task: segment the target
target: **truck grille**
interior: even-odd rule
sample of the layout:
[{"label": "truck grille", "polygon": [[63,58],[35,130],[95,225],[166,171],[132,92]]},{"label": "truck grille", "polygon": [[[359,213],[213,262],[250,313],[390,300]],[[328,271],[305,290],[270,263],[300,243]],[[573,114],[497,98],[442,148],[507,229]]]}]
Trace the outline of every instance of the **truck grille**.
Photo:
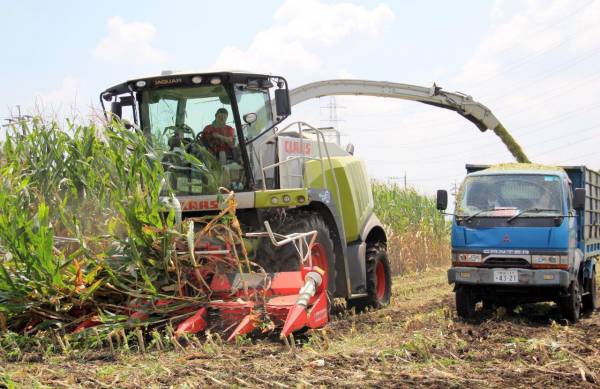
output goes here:
[{"label": "truck grille", "polygon": [[522,258],[491,258],[484,261],[484,266],[489,267],[530,267],[530,263],[526,260]]}]

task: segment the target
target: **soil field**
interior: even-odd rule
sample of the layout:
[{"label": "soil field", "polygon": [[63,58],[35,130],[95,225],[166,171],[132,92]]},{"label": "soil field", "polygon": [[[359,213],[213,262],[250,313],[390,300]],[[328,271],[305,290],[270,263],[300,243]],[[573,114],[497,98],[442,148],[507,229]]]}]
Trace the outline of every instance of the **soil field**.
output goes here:
[{"label": "soil field", "polygon": [[2,363],[0,374],[6,386],[25,387],[98,387],[102,388],[175,387],[272,387],[277,388],[316,387],[525,387],[529,388],[570,387],[600,387],[600,317],[598,313],[590,314],[573,326],[563,322],[555,305],[541,304],[521,307],[509,315],[504,310],[482,311],[474,321],[464,322],[457,319],[454,309],[454,295],[446,280],[445,268],[395,278],[392,304],[385,309],[359,314],[344,312],[338,314],[326,328],[297,337],[294,346],[286,345],[276,338],[243,339],[236,344],[226,344],[216,337],[194,339],[189,345],[177,351],[115,352],[106,349],[51,356],[24,354],[18,362]]}]

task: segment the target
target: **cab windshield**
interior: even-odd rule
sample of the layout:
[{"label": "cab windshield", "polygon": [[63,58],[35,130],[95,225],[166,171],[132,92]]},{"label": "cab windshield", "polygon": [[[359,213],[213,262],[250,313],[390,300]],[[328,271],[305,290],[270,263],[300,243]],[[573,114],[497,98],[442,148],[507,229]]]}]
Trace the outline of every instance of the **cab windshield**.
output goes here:
[{"label": "cab windshield", "polygon": [[247,179],[244,172],[238,136],[229,95],[222,84],[189,88],[157,89],[144,91],[141,97],[140,112],[144,132],[150,137],[153,144],[162,157],[170,188],[178,195],[192,195],[215,194],[221,185],[238,191],[246,187]]},{"label": "cab windshield", "polygon": [[457,214],[463,216],[471,216],[478,212],[482,216],[490,217],[501,216],[511,216],[528,209],[536,212],[527,213],[527,217],[549,216],[562,213],[562,200],[561,181],[559,177],[554,175],[545,175],[505,174],[500,175],[471,176],[466,179],[462,186],[457,199]]}]

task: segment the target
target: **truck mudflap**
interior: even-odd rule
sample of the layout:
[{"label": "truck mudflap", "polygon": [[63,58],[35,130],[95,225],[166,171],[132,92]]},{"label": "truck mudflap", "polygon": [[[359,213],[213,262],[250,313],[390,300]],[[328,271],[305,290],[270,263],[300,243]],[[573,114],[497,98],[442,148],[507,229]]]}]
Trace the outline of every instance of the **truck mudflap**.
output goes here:
[{"label": "truck mudflap", "polygon": [[522,286],[561,287],[568,288],[573,276],[567,270],[551,269],[534,269],[512,268],[486,268],[464,267],[453,267],[448,270],[448,280],[449,284],[463,285],[461,284],[474,285],[513,286],[517,287]]}]

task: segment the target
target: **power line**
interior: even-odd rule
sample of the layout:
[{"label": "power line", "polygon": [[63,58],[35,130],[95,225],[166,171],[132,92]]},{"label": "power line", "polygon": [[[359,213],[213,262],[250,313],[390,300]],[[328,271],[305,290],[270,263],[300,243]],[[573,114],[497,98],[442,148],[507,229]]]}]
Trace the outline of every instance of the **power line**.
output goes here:
[{"label": "power line", "polygon": [[[464,156],[454,157],[449,157],[445,156],[440,158],[425,158],[417,160],[402,161],[402,160],[395,161],[389,160],[382,160],[366,159],[367,162],[393,164],[404,163],[402,164],[418,163],[422,165],[429,165],[441,163],[445,164],[449,162],[464,160]],[[491,153],[483,149],[487,146],[498,145],[497,141],[492,144],[484,144],[479,147],[479,149],[486,154],[482,157],[494,157],[504,155],[509,151],[504,149],[500,152]],[[558,137],[550,138],[536,143],[536,145],[549,143],[550,142],[567,138],[567,135],[561,135]],[[600,125],[595,125],[579,130],[575,130],[574,132],[579,134],[599,128]],[[594,138],[592,137],[581,139],[563,146],[560,147],[567,147],[573,144],[575,144]],[[536,156],[553,151],[556,149],[550,149],[533,155]]]},{"label": "power line", "polygon": [[[559,22],[551,22],[547,24],[541,28],[530,33],[528,36],[530,38],[537,35],[542,32],[550,28],[555,28],[582,11],[594,3],[594,0],[591,0],[582,6],[569,14],[562,16]],[[507,53],[515,49],[514,44],[496,53],[497,55],[502,56]],[[466,66],[465,68],[448,76],[449,77],[454,77],[460,73],[460,72],[464,72],[473,66]]]}]

